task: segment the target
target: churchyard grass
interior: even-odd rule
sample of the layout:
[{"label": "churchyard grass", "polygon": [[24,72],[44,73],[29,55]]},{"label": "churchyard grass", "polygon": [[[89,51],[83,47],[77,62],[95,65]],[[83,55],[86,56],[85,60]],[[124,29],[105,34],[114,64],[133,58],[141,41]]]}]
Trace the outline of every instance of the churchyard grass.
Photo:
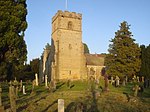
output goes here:
[{"label": "churchyard grass", "polygon": [[[134,85],[133,83],[129,83],[125,86],[115,87],[111,85],[109,85],[109,92],[101,92],[100,86],[103,87],[104,83],[103,79],[101,79],[99,84],[99,88],[96,90],[100,91],[100,95],[96,100],[92,93],[90,86],[91,86],[91,82],[83,81],[72,81],[69,86],[68,88],[67,83],[67,82],[62,81],[57,83],[56,86],[56,90],[52,92],[49,91],[49,89],[45,88],[44,82],[42,85],[37,86],[36,85],[34,91],[36,92],[33,94],[31,94],[32,89],[32,85],[33,84],[29,83],[28,84],[24,82],[23,85],[26,85],[26,95],[23,95],[22,92],[23,91],[19,92],[19,97],[17,100],[17,111],[20,112],[31,112],[29,111],[36,112],[52,112],[57,111],[57,101],[59,98],[64,99],[65,103],[65,110],[70,112],[74,112],[73,111],[77,105],[81,103],[85,105],[86,105],[87,111],[91,111],[93,107],[94,108],[103,112],[107,111],[108,112],[119,112],[117,111],[123,112],[127,112],[125,111],[132,112],[148,112],[150,109],[150,88],[146,88],[143,93],[136,98],[133,97],[133,91],[132,89]],[[2,83],[2,90],[3,88],[2,97],[3,104],[5,107],[5,109],[9,108],[10,104],[8,103],[10,103],[8,95],[8,84],[4,83]],[[130,102],[127,101],[126,95],[122,93],[125,92],[129,94],[131,98]]]}]

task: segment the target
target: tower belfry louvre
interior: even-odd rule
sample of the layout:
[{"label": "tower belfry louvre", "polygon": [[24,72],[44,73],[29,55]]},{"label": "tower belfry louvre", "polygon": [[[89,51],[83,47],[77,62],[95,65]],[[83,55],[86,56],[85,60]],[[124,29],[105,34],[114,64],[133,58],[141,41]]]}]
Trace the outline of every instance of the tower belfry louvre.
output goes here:
[{"label": "tower belfry louvre", "polygon": [[84,47],[82,41],[82,15],[74,12],[63,11],[65,12],[59,10],[56,14],[52,19],[52,33],[51,38],[52,36],[51,45],[50,61],[51,73],[51,79],[54,80],[60,80],[69,79],[74,80],[85,79],[87,78],[86,59],[84,55]]}]

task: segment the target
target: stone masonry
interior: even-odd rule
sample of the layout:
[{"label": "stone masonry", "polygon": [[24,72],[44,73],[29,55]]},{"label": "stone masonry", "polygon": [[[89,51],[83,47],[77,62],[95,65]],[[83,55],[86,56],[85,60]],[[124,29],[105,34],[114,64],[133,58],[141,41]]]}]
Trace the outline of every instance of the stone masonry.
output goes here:
[{"label": "stone masonry", "polygon": [[58,80],[69,79],[73,80],[86,79],[87,76],[86,61],[84,54],[84,47],[82,41],[82,24],[81,26],[82,15],[74,12],[62,11],[58,11],[56,15],[52,18],[52,39],[50,56],[51,68],[51,79],[54,80],[52,79]]},{"label": "stone masonry", "polygon": [[[39,78],[40,82],[44,81],[43,77],[46,75],[48,76],[48,83],[49,81],[62,80],[75,80],[90,79],[91,76],[95,79],[99,79],[101,74],[101,70],[104,66],[104,58],[106,57],[98,54],[84,54],[84,46],[82,42],[82,15],[78,13],[59,10],[52,19],[52,28],[51,41],[51,45],[49,48],[48,44],[44,50],[42,57],[41,55]],[[91,68],[94,72],[94,74],[91,74]]]}]

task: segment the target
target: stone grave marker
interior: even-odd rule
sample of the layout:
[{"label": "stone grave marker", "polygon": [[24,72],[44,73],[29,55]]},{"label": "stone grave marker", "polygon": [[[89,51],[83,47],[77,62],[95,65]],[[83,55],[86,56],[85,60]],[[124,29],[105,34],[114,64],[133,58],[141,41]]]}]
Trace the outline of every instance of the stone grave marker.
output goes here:
[{"label": "stone grave marker", "polygon": [[134,90],[133,88],[134,92],[134,96],[137,97],[138,93],[139,89],[140,91],[139,85],[135,85]]},{"label": "stone grave marker", "polygon": [[23,94],[25,95],[26,94],[25,89],[25,85],[23,85]]},{"label": "stone grave marker", "polygon": [[116,85],[114,86],[118,87],[120,83],[119,80],[121,79],[117,76],[116,75],[115,82],[116,80]]},{"label": "stone grave marker", "polygon": [[0,112],[4,112],[4,106],[2,106],[2,96],[1,98],[2,94],[2,88],[0,86]]},{"label": "stone grave marker", "polygon": [[15,91],[15,95],[17,99],[18,97],[18,86],[19,84],[17,80],[16,81],[16,76],[15,79],[13,82],[14,89]]},{"label": "stone grave marker", "polygon": [[58,112],[64,112],[64,99],[58,99]]},{"label": "stone grave marker", "polygon": [[20,80],[20,87],[19,89],[21,92],[22,88],[22,80]]},{"label": "stone grave marker", "polygon": [[125,76],[125,82],[126,80],[125,84],[126,83],[128,82],[128,78],[129,77]]},{"label": "stone grave marker", "polygon": [[95,81],[95,89],[98,89],[99,84],[99,80],[97,78]]},{"label": "stone grave marker", "polygon": [[137,76],[137,82],[141,82],[139,80],[139,76]]},{"label": "stone grave marker", "polygon": [[142,75],[142,82],[144,82],[144,77]]},{"label": "stone grave marker", "polygon": [[105,82],[104,91],[109,91],[108,87],[109,83],[108,76],[109,75],[105,74],[104,77]]},{"label": "stone grave marker", "polygon": [[134,83],[135,82],[137,81],[136,75],[134,75],[132,79]]},{"label": "stone grave marker", "polygon": [[37,73],[35,74],[36,86],[38,86],[38,74]]},{"label": "stone grave marker", "polygon": [[48,79],[47,75],[45,75],[45,87],[48,88],[48,83],[47,79]]},{"label": "stone grave marker", "polygon": [[32,88],[31,95],[33,95],[35,93],[34,88],[36,84],[36,80],[35,78],[32,82]]},{"label": "stone grave marker", "polygon": [[113,84],[114,80],[113,81],[113,76],[111,76],[111,86]]},{"label": "stone grave marker", "polygon": [[11,110],[12,112],[16,112],[16,97],[15,90],[14,86],[10,85],[9,89],[9,93],[10,103]]}]

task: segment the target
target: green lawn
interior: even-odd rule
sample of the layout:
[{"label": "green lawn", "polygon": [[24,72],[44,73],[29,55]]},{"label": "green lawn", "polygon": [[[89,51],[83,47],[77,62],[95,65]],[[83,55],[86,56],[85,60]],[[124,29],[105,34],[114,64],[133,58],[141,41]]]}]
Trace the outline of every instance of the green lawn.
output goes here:
[{"label": "green lawn", "polygon": [[[132,88],[134,86],[132,83],[128,83],[126,86],[122,87],[117,87],[117,88],[111,85],[109,85],[109,92],[104,92],[99,88],[95,91],[100,91],[100,95],[96,98],[93,93],[96,92],[92,90],[91,89],[91,85],[92,85],[90,81],[73,81],[75,82],[71,82],[69,87],[67,86],[67,82],[58,82],[56,88],[57,88],[54,92],[50,92],[49,90],[45,88],[44,84],[41,85],[37,87],[35,87],[34,92],[35,90],[34,94],[31,94],[32,86],[33,85],[24,83],[26,86],[26,95],[23,95],[22,92],[19,92],[19,97],[17,100],[17,111],[20,112],[56,112],[57,110],[57,101],[60,97],[61,98],[65,100],[65,108],[66,112],[74,112],[75,108],[83,106],[86,112],[115,112],[150,112],[150,88],[144,89],[144,93],[138,95],[138,97],[133,97],[133,93]],[[5,107],[5,109],[9,108],[10,104],[8,94],[8,84],[4,83],[2,83],[2,90],[3,88],[2,97],[3,104]],[[131,99],[128,103],[126,95],[122,93],[124,92],[128,93],[131,98]],[[104,86],[104,82],[105,81],[101,80],[100,81],[99,87],[101,86],[103,87]]]}]

